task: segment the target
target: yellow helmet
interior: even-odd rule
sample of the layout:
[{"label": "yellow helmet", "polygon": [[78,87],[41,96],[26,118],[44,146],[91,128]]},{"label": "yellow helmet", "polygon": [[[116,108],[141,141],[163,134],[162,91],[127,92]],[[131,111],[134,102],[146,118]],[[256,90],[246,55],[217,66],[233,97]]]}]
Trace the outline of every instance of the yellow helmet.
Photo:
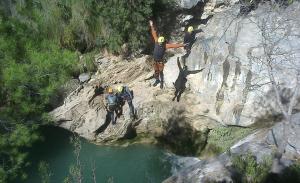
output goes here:
[{"label": "yellow helmet", "polygon": [[117,92],[121,93],[123,90],[123,85],[122,87],[121,85],[117,87]]},{"label": "yellow helmet", "polygon": [[188,30],[189,33],[193,32],[193,30],[194,30],[192,26],[190,26],[189,25]]},{"label": "yellow helmet", "polygon": [[162,43],[165,42],[165,38],[162,36],[161,35],[158,39],[158,43]]},{"label": "yellow helmet", "polygon": [[113,90],[110,86],[107,90],[109,94],[113,93]]}]

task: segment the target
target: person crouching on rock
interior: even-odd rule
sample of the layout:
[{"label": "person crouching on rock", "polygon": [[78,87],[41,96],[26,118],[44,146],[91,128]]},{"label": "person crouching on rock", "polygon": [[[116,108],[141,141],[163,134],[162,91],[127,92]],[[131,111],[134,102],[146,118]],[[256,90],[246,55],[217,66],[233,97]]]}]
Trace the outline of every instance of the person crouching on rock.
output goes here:
[{"label": "person crouching on rock", "polygon": [[109,121],[111,121],[113,125],[116,124],[116,119],[114,113],[118,114],[117,113],[117,108],[118,100],[117,96],[113,93],[113,89],[109,87],[108,89],[108,93],[106,97],[105,96],[106,103],[105,107],[107,111],[107,116],[109,119]]},{"label": "person crouching on rock", "polygon": [[123,110],[122,109],[125,103],[126,100],[128,104],[128,105],[130,109],[130,117],[133,119],[135,115],[134,108],[132,101],[134,97],[133,95],[133,91],[128,88],[130,87],[126,86],[118,86],[117,89],[117,94],[119,105],[120,111],[117,113],[122,114],[123,112]]},{"label": "person crouching on rock", "polygon": [[184,44],[170,44],[165,42],[165,38],[162,36],[158,37],[152,21],[150,20],[149,22],[151,30],[152,35],[155,42],[154,53],[153,51],[154,63],[154,76],[153,76],[156,80],[154,84],[153,85],[154,87],[158,85],[160,82],[160,87],[162,90],[163,86],[164,78],[163,72],[164,68],[164,57],[166,49],[184,47]]}]

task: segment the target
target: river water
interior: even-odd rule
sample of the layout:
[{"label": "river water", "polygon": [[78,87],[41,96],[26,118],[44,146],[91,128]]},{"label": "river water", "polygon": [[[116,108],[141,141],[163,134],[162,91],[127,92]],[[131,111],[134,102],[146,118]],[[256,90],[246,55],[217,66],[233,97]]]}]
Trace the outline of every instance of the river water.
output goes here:
[{"label": "river water", "polygon": [[[98,146],[81,139],[82,149],[80,155],[80,159],[82,164],[83,174],[83,182],[92,183],[92,164],[95,164],[96,172],[96,178],[98,183],[112,182],[115,183],[158,183],[165,179],[171,175],[171,161],[166,152],[156,146],[150,145],[133,145],[125,147]],[[44,161],[49,164],[51,175],[51,182],[56,183],[61,183],[68,174],[70,165],[75,164],[75,157],[73,152],[74,148],[70,141],[71,133],[63,129],[52,127],[47,127],[47,128],[40,130],[44,137],[44,141],[34,144],[30,153],[31,165],[28,169],[28,178],[25,183],[40,183],[41,181],[40,175],[37,166],[40,161]]]}]

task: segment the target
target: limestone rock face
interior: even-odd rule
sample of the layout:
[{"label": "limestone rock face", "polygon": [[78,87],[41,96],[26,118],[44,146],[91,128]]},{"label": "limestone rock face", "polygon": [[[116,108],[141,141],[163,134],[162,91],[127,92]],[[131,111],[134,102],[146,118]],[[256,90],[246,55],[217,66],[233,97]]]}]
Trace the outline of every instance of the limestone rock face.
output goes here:
[{"label": "limestone rock face", "polygon": [[[160,89],[159,86],[155,87],[150,86],[154,80],[146,81],[144,80],[153,74],[152,66],[148,57],[143,57],[130,62],[126,62],[113,57],[111,58],[102,58],[96,59],[100,70],[92,77],[90,81],[81,85],[66,98],[63,105],[57,108],[50,113],[55,121],[62,127],[75,132],[86,138],[100,143],[105,142],[110,142],[125,138],[129,138],[135,136],[135,134],[149,134],[158,138],[168,134],[165,128],[172,128],[173,123],[170,123],[179,111],[182,115],[180,119],[185,120],[187,127],[192,132],[186,131],[188,135],[195,131],[202,131],[215,126],[217,122],[202,116],[198,113],[201,103],[197,96],[192,91],[187,91],[183,94],[180,102],[172,101],[174,90],[171,88]],[[133,103],[136,109],[138,116],[138,120],[130,120],[128,104],[126,103],[123,109],[123,115],[117,119],[117,125],[106,123],[106,111],[104,107],[104,94],[95,95],[95,86],[99,84],[115,87],[121,84],[125,84],[134,91],[134,98]],[[176,79],[173,75],[169,77]],[[180,127],[185,128],[182,124]]]},{"label": "limestone rock face", "polygon": [[[298,2],[285,9],[280,10],[280,12],[272,12],[269,6],[263,5],[245,17],[239,15],[239,6],[234,6],[214,15],[203,29],[204,33],[199,33],[197,40],[193,46],[192,51],[186,62],[189,69],[192,70],[204,68],[203,72],[188,76],[188,81],[187,86],[198,95],[202,104],[199,109],[200,115],[204,111],[209,111],[206,115],[215,120],[228,125],[249,126],[262,117],[268,115],[275,115],[280,113],[268,73],[266,63],[266,59],[262,45],[262,32],[266,33],[271,31],[272,35],[268,33],[268,40],[272,45],[280,36],[283,37],[284,32],[272,32],[272,26],[276,22],[284,27],[289,27],[290,35],[277,42],[276,50],[283,50],[280,53],[272,55],[272,71],[276,76],[275,81],[280,84],[280,94],[284,101],[289,101],[293,90],[296,84],[296,75],[295,70],[300,68],[300,63],[295,58],[291,67],[288,66],[293,58],[289,58],[280,54],[290,53],[297,57],[299,56],[300,42],[300,38],[292,36],[292,34],[299,34],[300,29],[299,24],[300,19],[295,18],[293,22],[285,21],[289,17],[300,17],[300,6]],[[176,58],[172,57],[166,65],[165,73],[167,86],[171,87],[174,81],[171,76],[177,75]],[[264,31],[260,27],[264,21],[271,22],[266,25],[271,27]]]},{"label": "limestone rock face", "polygon": [[[163,127],[167,124],[173,112],[183,109],[187,124],[198,131],[204,130],[212,127],[218,123],[226,125],[249,126],[262,117],[280,114],[265,66],[259,62],[255,58],[265,59],[261,55],[262,51],[261,44],[261,31],[255,22],[259,22],[265,17],[286,17],[288,13],[299,17],[299,2],[279,13],[265,14],[266,7],[260,7],[246,17],[237,17],[239,7],[235,6],[216,14],[203,29],[205,33],[199,33],[190,55],[186,61],[189,70],[205,69],[201,72],[189,75],[187,79],[186,90],[183,95],[180,102],[172,102],[175,82],[179,72],[177,64],[177,57],[182,57],[183,51],[179,49],[175,49],[175,55],[169,59],[165,66],[165,86],[163,90],[151,86],[153,80],[143,81],[153,73],[150,57],[143,57],[127,62],[117,57],[104,58],[100,57],[96,59],[98,70],[89,82],[83,84],[66,99],[63,105],[56,109],[51,114],[56,122],[60,122],[60,126],[72,130],[89,139],[96,139],[100,141],[106,141],[112,135],[119,134],[116,139],[123,138],[134,128],[135,132],[139,134],[147,133],[154,134],[164,133]],[[121,83],[128,85],[135,92],[134,104],[142,121],[134,125],[128,121],[128,105],[124,105],[124,116],[119,119],[116,126],[108,125],[107,130],[95,137],[94,131],[104,124],[106,116],[103,101],[103,94],[93,98],[95,84],[100,83],[105,85],[116,86]],[[279,84],[283,101],[290,101],[291,93],[296,83],[295,73],[284,65],[279,67],[272,67],[276,74],[276,80]],[[287,49],[292,46],[295,50],[300,50],[300,37],[294,37],[288,41],[279,42],[279,47]],[[293,25],[286,24],[295,34],[299,33],[299,24]],[[121,130],[125,125],[128,130]],[[298,102],[295,108],[299,108]],[[295,68],[300,68],[297,64]]]},{"label": "limestone rock face", "polygon": [[[295,153],[296,154],[300,154],[300,143],[299,139],[300,135],[300,127],[299,129],[300,123],[300,113],[296,113],[292,118],[291,123],[292,121],[292,126],[286,130],[288,135],[287,140],[288,142],[285,148],[286,154],[289,158],[294,158]],[[268,134],[267,139],[267,143],[275,146],[276,144],[279,145],[283,143],[283,139],[284,125],[283,123],[277,123]]]}]

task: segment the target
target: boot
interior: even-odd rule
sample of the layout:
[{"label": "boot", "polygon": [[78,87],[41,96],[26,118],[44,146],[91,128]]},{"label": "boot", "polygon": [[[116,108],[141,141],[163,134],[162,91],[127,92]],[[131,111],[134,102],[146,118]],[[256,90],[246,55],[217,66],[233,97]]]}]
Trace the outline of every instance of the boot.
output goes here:
[{"label": "boot", "polygon": [[158,80],[157,78],[153,85],[153,87],[156,87],[160,82],[159,78]]}]

